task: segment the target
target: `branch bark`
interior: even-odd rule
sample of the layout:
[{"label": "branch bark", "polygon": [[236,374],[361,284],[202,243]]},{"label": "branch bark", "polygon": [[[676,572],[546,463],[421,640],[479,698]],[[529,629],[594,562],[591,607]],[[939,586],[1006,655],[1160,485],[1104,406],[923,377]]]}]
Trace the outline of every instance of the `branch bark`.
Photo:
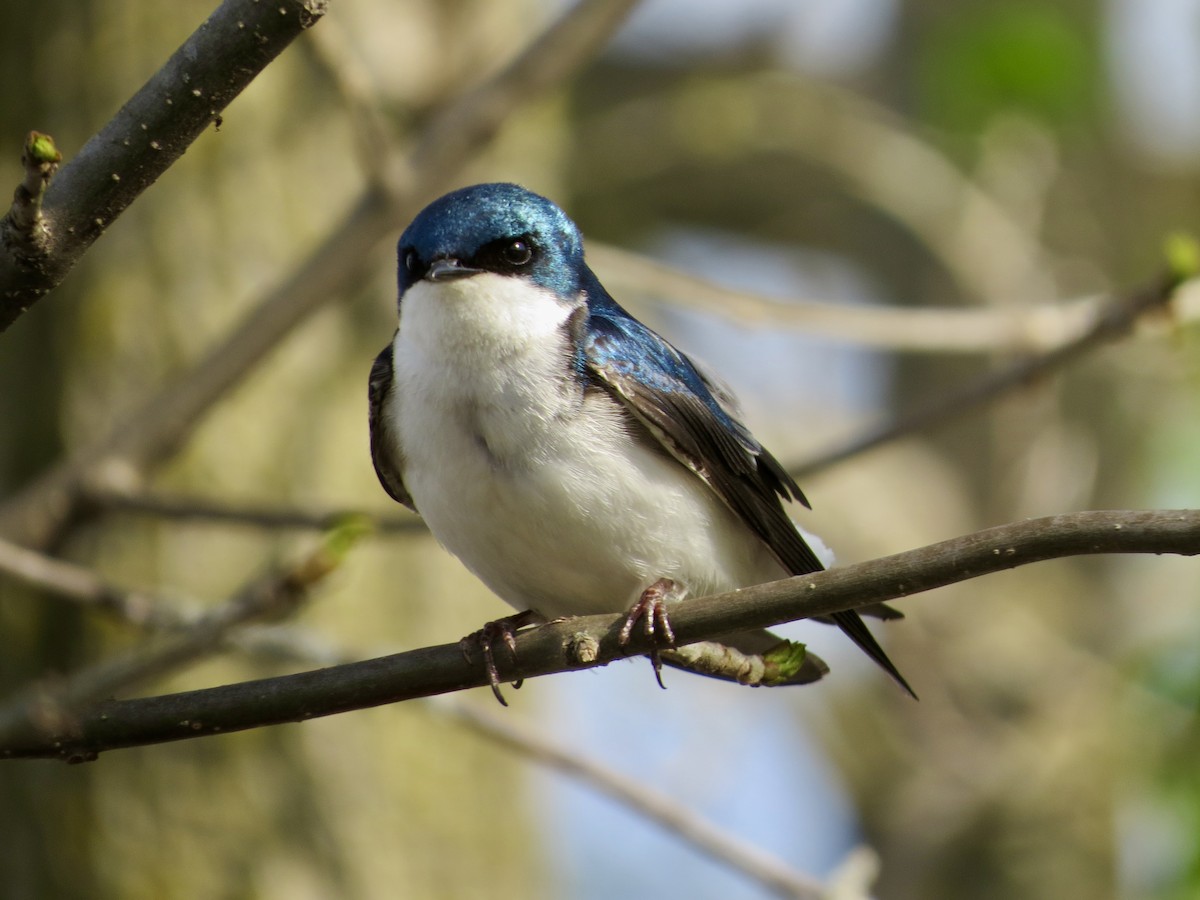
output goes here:
[{"label": "branch bark", "polygon": [[[871,561],[714,596],[687,600],[671,613],[677,639],[684,644],[743,629],[765,627],[895,599],[999,571],[1053,558],[1106,553],[1200,554],[1200,510],[1167,511],[1095,511],[1053,516],[1005,525]],[[76,762],[92,760],[102,751],[290,722],[484,685],[488,681],[481,665],[467,664],[455,643],[320,670],[164,696],[109,701],[80,708],[55,705],[53,694],[44,691],[39,714],[14,722],[0,734],[0,758],[56,758]],[[616,637],[624,617],[603,615],[553,622],[519,634],[515,660],[499,654],[501,677],[513,680],[602,665],[624,655]],[[635,636],[631,652],[646,652],[649,648],[641,636]],[[578,647],[594,650],[581,660]]]},{"label": "branch bark", "polygon": [[298,36],[324,16],[329,0],[225,0],[98,134],[94,135],[48,186],[42,201],[43,236],[32,254],[0,232],[0,332],[59,284],[105,229],[147,188],[158,179],[261,71]]}]

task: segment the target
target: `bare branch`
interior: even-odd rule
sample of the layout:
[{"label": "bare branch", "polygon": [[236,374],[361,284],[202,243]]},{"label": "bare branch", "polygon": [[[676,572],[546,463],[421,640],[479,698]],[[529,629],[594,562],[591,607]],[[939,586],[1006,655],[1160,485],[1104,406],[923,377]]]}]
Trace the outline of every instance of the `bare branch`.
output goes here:
[{"label": "bare branch", "polygon": [[[42,554],[0,539],[0,574],[78,605],[110,615],[124,624],[149,632],[181,632],[196,627],[211,612],[198,602],[181,597],[174,591],[149,591],[121,586],[105,578],[92,569]],[[352,661],[352,657],[340,652],[319,636],[279,624],[241,625],[222,641],[244,652],[283,661],[326,665]],[[363,520],[349,517],[340,523],[352,522],[356,529]]]},{"label": "bare branch", "polygon": [[[554,769],[616,800],[702,852],[787,897],[814,898],[821,896],[819,883],[795,871],[781,861],[709,823],[668,796],[573,751],[554,745],[512,720],[461,702],[445,700],[429,708],[524,755],[533,763]],[[32,552],[0,540],[0,571],[6,571],[34,585],[116,613],[131,624],[150,630],[190,623],[199,627],[187,634],[187,645],[200,651],[212,636],[202,623],[180,613],[166,598],[126,591],[109,584],[91,570]],[[282,651],[289,658],[328,665],[346,656],[325,646],[315,649],[311,636],[292,633],[279,641],[277,635],[255,633],[250,628],[229,635],[243,651],[276,656]],[[130,660],[102,666],[105,672],[141,673],[149,657],[146,651],[138,651]],[[204,617],[210,624],[218,619],[224,632],[235,623],[236,602]],[[86,685],[96,684],[96,667],[74,676],[71,681]],[[74,695],[61,684],[54,687],[57,695]],[[264,590],[257,595],[272,601],[272,593]],[[4,715],[0,710],[0,731],[3,727]]]},{"label": "bare branch", "polygon": [[[534,763],[557,770],[618,801],[714,859],[764,884],[767,888],[788,897],[820,897],[820,885],[770,855],[707,822],[672,798],[582,755],[554,745],[512,720],[460,702],[443,702],[430,707],[462,725],[523,754]],[[91,570],[32,552],[0,540],[0,571],[6,571],[29,583],[116,613],[131,624],[148,629],[177,626],[188,620],[165,598],[120,589],[108,583]],[[162,647],[150,652],[141,650],[122,661],[88,669],[71,678],[71,683],[93,691],[100,682],[111,686],[115,673],[123,680],[135,673],[139,678],[164,661],[177,664],[188,659],[180,654],[181,646],[191,654],[209,649],[236,624],[277,602],[276,592],[258,587],[242,591],[242,597],[197,621],[185,637],[172,642],[169,661]],[[318,654],[311,653],[311,640],[300,647],[288,640],[285,648],[293,658],[318,656],[326,665],[333,654],[326,647]],[[60,684],[54,687],[55,696],[81,700],[79,690]],[[280,648],[255,641],[249,648],[239,643],[239,648],[259,653]],[[6,717],[0,710],[0,732]],[[42,710],[48,705],[42,697]]]},{"label": "bare branch", "polygon": [[[867,562],[683,603],[672,612],[672,625],[681,644],[704,640],[732,631],[764,627],[896,599],[987,574],[1053,558],[1106,553],[1200,554],[1200,510],[1168,511],[1093,511],[1041,518],[998,527]],[[94,758],[101,751],[290,722],[488,684],[482,666],[465,663],[457,643],[309,672],[165,696],[109,701],[80,708],[58,708],[52,723],[33,715],[0,732],[0,758],[48,757],[80,761]],[[554,622],[520,633],[515,661],[499,658],[502,678],[515,680],[605,664],[623,655],[617,636],[625,616],[595,616]],[[583,663],[575,649],[585,644],[597,650],[595,658]],[[633,652],[649,650],[642,637],[634,636]]]},{"label": "bare branch", "polygon": [[1126,295],[1114,298],[1108,305],[1097,309],[1090,325],[1074,339],[1041,354],[1025,358],[938,397],[932,402],[892,421],[869,428],[862,433],[808,460],[787,466],[796,478],[805,477],[851,457],[906,435],[926,430],[997,399],[1009,392],[1028,386],[1070,363],[1100,345],[1125,335],[1141,316],[1167,307],[1181,286],[1178,275],[1170,274],[1160,278],[1157,282]]},{"label": "bare branch", "polygon": [[[809,334],[893,351],[954,354],[1041,351],[1078,337],[1094,321],[1102,298],[1091,297],[1018,309],[861,305],[790,298],[782,299],[726,287],[641,255],[598,242],[588,242],[588,257],[607,288],[620,298],[636,297],[711,313],[745,324],[788,327]],[[1188,310],[1189,316],[1200,316],[1200,310]]]},{"label": "bare branch", "polygon": [[176,612],[173,604],[166,598],[151,592],[119,587],[88,568],[54,558],[0,539],[0,571],[25,584],[68,598],[81,605],[99,609],[140,628],[157,629],[183,624],[186,617]]},{"label": "bare branch", "polygon": [[492,740],[517,751],[533,762],[575,778],[597,792],[607,795],[697,849],[707,857],[722,863],[758,882],[776,895],[803,900],[819,900],[826,895],[820,882],[797,871],[776,857],[712,824],[651,786],[630,778],[582,754],[557,746],[516,722],[513,718],[460,702],[433,704],[433,708]]},{"label": "bare branch", "polygon": [[[345,655],[323,646],[315,652],[309,635],[299,644],[294,633],[282,641],[244,629],[229,633],[236,624],[273,608],[284,593],[275,589],[281,579],[259,582],[222,607],[199,618],[181,613],[167,598],[124,590],[109,584],[89,569],[43,556],[0,540],[0,569],[31,584],[113,612],[131,624],[149,630],[190,625],[188,632],[165,647],[137,651],[124,659],[88,669],[53,687],[54,703],[60,706],[64,697],[78,703],[85,690],[94,695],[98,685],[144,677],[166,663],[174,667],[214,647],[225,635],[235,640],[239,649],[258,654],[285,652],[291,658],[326,664]],[[694,812],[649,785],[635,781],[594,760],[551,743],[512,720],[464,703],[447,701],[430,706],[436,712],[524,755],[532,762],[558,771],[616,800],[712,858],[787,897],[820,898],[820,884],[746,842],[702,819]],[[50,706],[44,693],[38,700],[42,714]],[[0,732],[7,717],[0,709]],[[237,639],[254,635],[250,642]]]},{"label": "bare branch", "polygon": [[513,111],[563,79],[603,45],[637,0],[580,0],[502,72],[462,98],[430,125],[407,164],[392,174],[387,185],[372,182],[340,222],[312,254],[268,292],[238,328],[193,365],[180,379],[150,398],[108,434],[43,475],[0,510],[0,533],[27,546],[46,547],[72,520],[86,512],[82,486],[136,482],[146,470],[169,457],[191,433],[206,412],[265,357],[298,324],[361,277],[365,261],[384,237],[413,215],[422,204],[447,188],[455,173],[481,149]]},{"label": "bare branch", "polygon": [[215,652],[234,629],[252,619],[289,614],[310,595],[311,588],[338,567],[361,531],[351,528],[330,532],[318,546],[291,564],[252,580],[229,601],[201,616],[185,628],[126,654],[80,671],[54,685],[37,684],[0,710],[0,735],[26,728],[31,723],[55,729],[70,728],[73,710],[93,703],[119,690],[161,676]]},{"label": "bare branch", "polygon": [[398,199],[406,220],[423,204],[442,193],[448,182],[481,146],[491,141],[513,110],[558,84],[593,56],[608,40],[640,0],[579,0],[503,70],[449,108],[445,114],[434,120],[413,153],[410,164],[416,195]]},{"label": "bare branch", "polygon": [[171,520],[194,521],[272,529],[329,530],[348,520],[360,521],[374,532],[387,533],[423,533],[428,530],[422,519],[412,513],[387,514],[348,509],[334,510],[305,509],[266,505],[242,504],[199,497],[175,496],[149,491],[86,489],[85,502],[105,510],[143,514]]},{"label": "bare branch", "polygon": [[329,0],[274,0],[268,4],[250,0],[225,0],[97,135],[93,136],[48,186],[42,204],[45,234],[32,257],[0,231],[0,333],[62,280],[90,246],[140,194],[163,174],[256,76],[297,37],[323,17]]}]

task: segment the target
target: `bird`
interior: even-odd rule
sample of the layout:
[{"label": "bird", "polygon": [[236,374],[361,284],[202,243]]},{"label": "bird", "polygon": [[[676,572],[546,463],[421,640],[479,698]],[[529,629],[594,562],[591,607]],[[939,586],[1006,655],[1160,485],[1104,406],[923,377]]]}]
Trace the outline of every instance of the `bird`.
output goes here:
[{"label": "bird", "polygon": [[[589,614],[629,612],[619,637],[627,644],[639,622],[656,647],[652,657],[661,686],[660,663],[746,682],[745,660],[767,660],[766,684],[810,683],[829,671],[817,654],[762,630],[722,635],[689,654],[674,645],[668,610],[689,596],[702,596],[822,570],[823,565],[787,513],[786,503],[810,504],[791,476],[743,424],[731,392],[683,353],[620,306],[586,264],[581,230],[555,202],[514,183],[483,183],[454,190],[428,204],[403,231],[397,245],[398,324],[392,341],[376,356],[369,378],[370,451],[377,476],[390,497],[422,516],[432,535],[500,598],[521,612],[491,623],[463,640],[464,654],[480,646],[494,693],[503,704],[492,644],[514,646],[513,631],[528,624]],[[827,617],[909,694],[917,696],[854,610]],[[867,610],[887,619],[901,614],[881,604]]]}]

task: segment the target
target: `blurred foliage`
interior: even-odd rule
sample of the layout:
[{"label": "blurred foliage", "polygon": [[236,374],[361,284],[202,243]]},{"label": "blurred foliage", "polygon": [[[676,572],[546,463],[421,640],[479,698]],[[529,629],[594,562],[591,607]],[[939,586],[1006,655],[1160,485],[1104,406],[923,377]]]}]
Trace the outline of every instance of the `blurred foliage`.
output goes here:
[{"label": "blurred foliage", "polygon": [[989,2],[967,4],[940,16],[922,37],[917,63],[921,118],[931,127],[974,134],[987,127],[998,114],[1021,113],[1037,117],[1051,127],[1064,127],[1095,114],[1098,89],[1099,49],[1080,21],[1062,7],[1034,2]]},{"label": "blurred foliage", "polygon": [[[1164,168],[1124,146],[1106,67],[1104,4],[909,0],[880,54],[830,87],[783,60],[768,28],[708,53],[611,52],[551,99],[522,111],[460,180],[515,179],[560,200],[589,236],[641,251],[694,228],[767,247],[800,270],[814,257],[853,270],[876,302],[915,306],[991,303],[1019,314],[1038,295],[972,295],[879,191],[890,188],[916,208],[940,186],[912,183],[907,161],[836,143],[833,124],[869,111],[956,165],[1046,252],[1045,281],[1059,298],[1144,282],[1161,268],[1164,236],[1194,227],[1200,163]],[[888,647],[923,698],[914,705],[839,658],[827,683],[776,701],[819,738],[853,795],[864,839],[882,854],[880,897],[888,900],[1200,897],[1200,663],[1200,579],[1191,561],[1083,559],[1023,569],[906,601],[907,622],[887,627]],[[536,32],[553,6],[530,1],[339,0],[318,30],[276,62],[156,186],[115,224],[63,286],[0,339],[0,492],[8,496],[67,449],[109,429],[153,387],[177,376],[249,312],[255,297],[319,241],[362,185],[354,117],[336,67],[361,76],[401,147],[413,144],[424,121]],[[557,897],[560,887],[524,765],[412,703],[291,727],[109,754],[90,767],[25,762],[0,765],[0,895],[10,898]],[[817,507],[813,522],[846,561],[880,555],[1003,521],[1079,508],[1198,505],[1196,326],[1177,323],[1169,336],[1140,335],[985,413],[851,461],[803,485]],[[365,379],[372,358],[394,328],[392,249],[375,247],[360,282],[302,326],[211,414],[153,485],[221,499],[387,510],[366,452]],[[130,0],[27,0],[0,5],[0,74],[10,89],[0,105],[0,183],[16,185],[21,141],[32,128],[51,134],[67,160],[211,10],[211,0],[155,5]],[[452,640],[503,609],[425,536],[365,540],[300,619],[303,628],[355,656]],[[122,583],[156,585],[216,604],[268,558],[291,550],[291,536],[108,514],[76,532],[59,550]],[[136,642],[131,630],[0,582],[0,694]],[[858,422],[800,383],[794,408],[754,407],[751,423],[784,458],[801,458]],[[944,357],[892,359],[881,410],[901,410],[1003,360]],[[225,654],[154,687],[162,692],[286,671],[290,663]],[[971,232],[967,205],[933,210],[949,238]],[[1008,248],[986,243],[957,251],[982,270]],[[746,274],[716,257],[709,275],[738,285]],[[856,183],[840,153],[879,177]],[[540,683],[521,693],[521,706],[538,710]],[[618,834],[596,856],[623,854]]]}]

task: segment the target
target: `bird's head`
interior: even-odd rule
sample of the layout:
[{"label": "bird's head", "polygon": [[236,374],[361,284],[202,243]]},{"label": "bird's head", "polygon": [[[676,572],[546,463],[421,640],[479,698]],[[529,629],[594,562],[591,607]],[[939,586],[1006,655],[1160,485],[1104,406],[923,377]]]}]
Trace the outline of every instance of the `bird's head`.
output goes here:
[{"label": "bird's head", "polygon": [[403,233],[398,244],[398,283],[401,299],[409,288],[423,281],[442,283],[486,273],[527,280],[564,298],[578,295],[587,270],[583,260],[582,240],[578,228],[555,203],[513,183],[486,183],[463,188],[440,197],[421,211]]}]

